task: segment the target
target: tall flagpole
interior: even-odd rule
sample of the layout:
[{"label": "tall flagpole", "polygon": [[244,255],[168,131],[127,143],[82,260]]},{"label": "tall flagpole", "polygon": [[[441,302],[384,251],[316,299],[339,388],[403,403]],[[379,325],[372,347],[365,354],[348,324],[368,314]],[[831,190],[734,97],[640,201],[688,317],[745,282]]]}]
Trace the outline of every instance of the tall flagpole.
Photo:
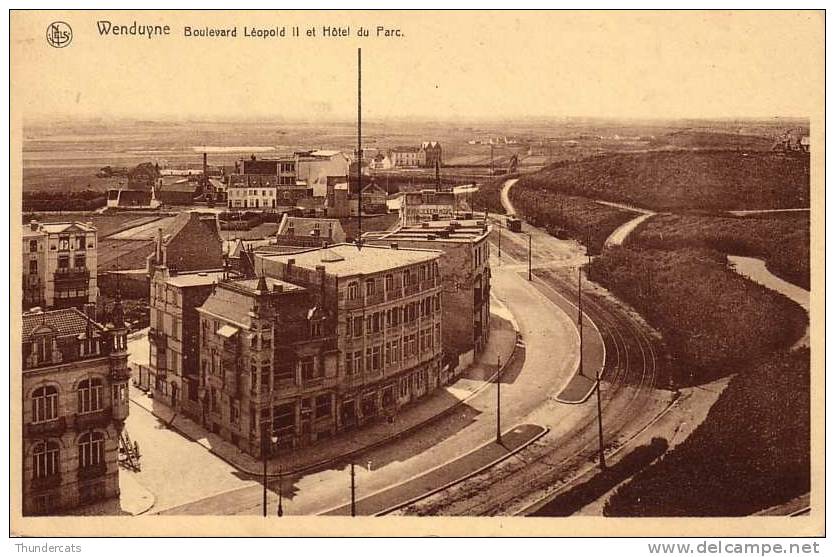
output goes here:
[{"label": "tall flagpole", "polygon": [[362,232],[362,163],[363,156],[362,151],[361,126],[362,128],[361,77],[361,48],[358,48],[357,53],[357,147],[357,176],[358,198],[358,234],[357,238],[358,244],[361,244]]}]

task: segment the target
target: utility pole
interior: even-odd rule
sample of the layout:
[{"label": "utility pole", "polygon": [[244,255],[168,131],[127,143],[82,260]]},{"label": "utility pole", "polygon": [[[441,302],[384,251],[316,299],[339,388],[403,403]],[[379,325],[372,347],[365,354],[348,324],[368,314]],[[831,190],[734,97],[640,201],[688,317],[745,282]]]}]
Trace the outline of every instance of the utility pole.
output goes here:
[{"label": "utility pole", "polygon": [[501,405],[500,401],[501,385],[501,358],[499,355],[497,358],[497,370],[496,374],[497,394],[497,405],[496,440],[497,444],[502,445],[501,422]]},{"label": "utility pole", "polygon": [[531,233],[528,233],[528,280],[531,281],[532,279],[532,253],[531,249],[532,241],[532,237]]},{"label": "utility pole", "polygon": [[[602,471],[606,469],[604,450],[602,416],[601,392],[600,389],[601,384],[600,375],[600,370],[596,369],[596,383],[595,387],[597,407],[598,429],[599,453],[599,464]],[[583,321],[582,298],[582,269],[578,267],[578,313],[579,325],[580,347],[580,375],[583,375]]]},{"label": "utility pole", "polygon": [[362,117],[361,102],[361,48],[357,48],[357,132],[357,185],[358,191],[358,224],[357,243],[361,245],[362,239],[362,162],[363,158],[361,132]]},{"label": "utility pole", "polygon": [[500,261],[501,259],[501,242],[502,234],[501,230],[502,228],[501,217],[502,219],[501,214],[500,216],[499,214],[497,223],[498,235],[498,257]]},{"label": "utility pole", "polygon": [[356,495],[355,472],[355,464],[352,462],[350,465],[350,476],[351,480],[350,484],[351,496],[351,516],[354,517],[356,516]]}]

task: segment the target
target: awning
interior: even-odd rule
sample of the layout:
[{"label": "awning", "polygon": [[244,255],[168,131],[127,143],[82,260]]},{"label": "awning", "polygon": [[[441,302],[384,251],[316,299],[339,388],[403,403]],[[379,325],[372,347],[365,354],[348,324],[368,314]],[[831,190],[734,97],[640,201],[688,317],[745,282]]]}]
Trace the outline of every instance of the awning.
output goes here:
[{"label": "awning", "polygon": [[217,330],[217,334],[218,334],[228,339],[232,337],[238,333],[239,329],[235,327],[229,325],[225,325]]}]

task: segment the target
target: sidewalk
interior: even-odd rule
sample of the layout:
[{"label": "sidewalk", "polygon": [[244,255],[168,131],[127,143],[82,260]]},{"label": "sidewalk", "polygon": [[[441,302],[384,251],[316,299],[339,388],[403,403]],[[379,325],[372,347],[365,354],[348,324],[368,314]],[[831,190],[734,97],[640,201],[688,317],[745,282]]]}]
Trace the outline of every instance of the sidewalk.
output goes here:
[{"label": "sidewalk", "polygon": [[[507,311],[494,299],[500,313],[493,313],[487,345],[477,361],[464,372],[461,379],[449,386],[440,388],[418,401],[402,409],[396,416],[394,423],[381,422],[338,435],[326,442],[282,454],[268,462],[268,474],[274,477],[278,475],[280,460],[282,475],[291,475],[318,469],[418,431],[433,421],[447,414],[488,385],[496,370],[496,360],[500,356],[504,366],[511,361],[517,344],[518,328]],[[261,475],[263,463],[184,416],[175,415],[174,411],[165,405],[156,403],[142,391],[131,389],[130,401],[164,421],[171,428],[205,448],[242,472],[251,475]]]},{"label": "sidewalk", "polygon": [[141,515],[150,509],[155,504],[155,496],[138,482],[133,472],[120,467],[119,478],[120,496],[74,509],[68,512],[67,516],[96,516]]}]

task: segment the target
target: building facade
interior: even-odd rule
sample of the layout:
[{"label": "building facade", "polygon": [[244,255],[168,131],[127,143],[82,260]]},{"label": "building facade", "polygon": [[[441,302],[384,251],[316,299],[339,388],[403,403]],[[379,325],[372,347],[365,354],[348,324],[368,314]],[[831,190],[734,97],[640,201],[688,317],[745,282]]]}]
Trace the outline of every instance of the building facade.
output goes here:
[{"label": "building facade", "polygon": [[76,308],[23,314],[22,342],[23,436],[23,515],[51,514],[98,500],[119,496],[119,439],[129,410],[128,401],[127,333],[120,310],[113,312],[116,325],[102,326]]},{"label": "building facade", "polygon": [[215,284],[224,278],[224,270],[214,270],[172,274],[166,266],[157,266],[151,280],[150,291],[149,372],[147,377],[140,377],[140,386],[152,392],[155,399],[193,418],[200,416],[200,405],[198,400],[199,378],[199,315],[197,310],[210,295]]},{"label": "building facade", "polygon": [[312,151],[295,152],[296,162],[297,180],[301,181],[311,188],[312,196],[319,198],[326,196],[329,178],[337,178],[344,179],[349,173],[350,162],[345,154],[336,150],[312,150]]},{"label": "building facade", "polygon": [[435,141],[426,141],[421,144],[421,149],[425,154],[423,166],[433,168],[443,166],[442,148],[439,142]]},{"label": "building facade", "polygon": [[345,431],[383,417],[393,418],[399,408],[426,395],[447,381],[442,364],[442,340],[441,283],[438,267],[440,253],[432,250],[417,250],[341,244],[292,254],[256,256],[256,272],[322,292],[326,314],[334,316],[338,357],[334,380],[327,385],[333,389],[336,431]]},{"label": "building facade", "polygon": [[258,279],[222,280],[200,309],[200,378],[201,424],[249,454],[260,456],[268,435],[277,435],[279,448],[302,447],[336,433],[335,390],[338,379],[338,357],[333,316],[321,307],[321,293],[280,280],[262,277]]},{"label": "building facade", "polygon": [[491,273],[489,262],[490,246],[488,241],[490,227],[484,220],[459,220],[455,221],[428,221],[416,226],[403,227],[369,242],[379,245],[390,245],[395,242],[401,248],[437,249],[442,252],[439,262],[440,275],[443,288],[442,298],[443,316],[443,345],[445,356],[453,369],[461,371],[471,364],[475,356],[482,352],[487,342],[490,328],[490,307]]},{"label": "building facade", "polygon": [[451,191],[427,190],[415,192],[406,192],[401,195],[400,218],[402,225],[409,226],[425,221],[448,221],[454,219],[456,203],[455,194]]},{"label": "building facade", "polygon": [[27,309],[32,307],[55,308],[81,307],[86,304],[95,302],[98,296],[97,279],[97,229],[90,223],[71,222],[57,223],[40,223],[33,221],[24,226],[22,237],[23,245],[23,308]]},{"label": "building facade", "polygon": [[394,167],[421,167],[426,165],[426,153],[421,148],[406,146],[404,147],[396,147],[389,152],[389,158]]}]

